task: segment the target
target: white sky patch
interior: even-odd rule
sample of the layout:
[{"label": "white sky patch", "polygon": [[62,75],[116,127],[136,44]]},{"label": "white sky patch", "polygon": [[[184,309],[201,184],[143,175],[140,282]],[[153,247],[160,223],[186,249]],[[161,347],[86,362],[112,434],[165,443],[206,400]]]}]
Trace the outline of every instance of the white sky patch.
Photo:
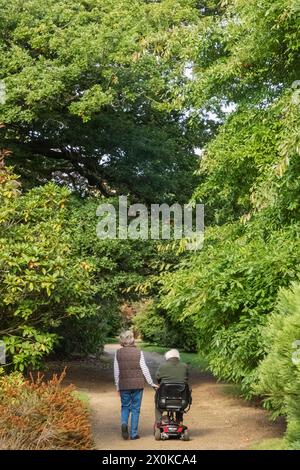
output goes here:
[{"label": "white sky patch", "polygon": [[0,104],[3,105],[6,103],[6,85],[4,81],[5,80],[0,80]]},{"label": "white sky patch", "polygon": [[235,111],[236,111],[237,107],[236,103],[232,102],[226,104],[222,104],[221,108],[223,112],[227,113],[231,113]]},{"label": "white sky patch", "polygon": [[193,72],[194,65],[195,64],[191,61],[185,64],[183,71],[183,75],[187,78],[191,80],[193,80],[195,77],[194,70]]},{"label": "white sky patch", "polygon": [[199,147],[195,147],[194,150],[194,154],[200,157],[203,153],[204,151],[205,150]]}]

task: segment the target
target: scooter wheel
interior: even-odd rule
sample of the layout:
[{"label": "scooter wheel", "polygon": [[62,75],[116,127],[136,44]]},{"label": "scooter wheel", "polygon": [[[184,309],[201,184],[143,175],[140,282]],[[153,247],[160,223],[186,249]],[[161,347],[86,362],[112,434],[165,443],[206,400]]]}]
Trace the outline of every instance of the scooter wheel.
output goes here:
[{"label": "scooter wheel", "polygon": [[160,429],[157,428],[155,431],[154,437],[155,435],[155,440],[159,441],[160,439],[161,441],[161,434]]},{"label": "scooter wheel", "polygon": [[183,434],[183,440],[185,441],[189,441],[190,439],[190,434],[188,429],[186,429]]}]

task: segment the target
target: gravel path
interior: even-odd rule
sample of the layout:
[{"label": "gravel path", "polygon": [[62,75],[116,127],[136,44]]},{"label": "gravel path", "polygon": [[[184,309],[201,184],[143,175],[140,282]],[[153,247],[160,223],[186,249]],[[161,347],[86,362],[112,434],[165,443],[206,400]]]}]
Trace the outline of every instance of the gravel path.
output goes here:
[{"label": "gravel path", "polygon": [[[123,441],[120,435],[119,417],[120,413],[120,400],[113,383],[113,357],[118,345],[113,344],[105,346],[105,353],[101,362],[95,360],[87,361],[75,361],[59,364],[59,369],[68,366],[67,382],[72,382],[81,390],[88,394],[90,401],[93,433],[96,448],[105,450],[126,449],[160,450],[197,449],[244,449],[267,438],[280,437],[283,432],[283,424],[269,422],[267,413],[259,407],[233,396],[230,392],[231,386],[217,382],[210,374],[202,373],[195,369],[191,370],[191,384],[193,392],[193,404],[191,409],[185,417],[185,422],[190,428],[191,438],[189,442],[172,440],[168,441],[155,441],[153,436],[154,408],[154,392],[149,386],[145,387],[140,420],[139,433],[142,439],[134,441]],[[157,353],[145,352],[146,361],[153,376],[163,357]],[[57,363],[51,369],[58,369]]]}]

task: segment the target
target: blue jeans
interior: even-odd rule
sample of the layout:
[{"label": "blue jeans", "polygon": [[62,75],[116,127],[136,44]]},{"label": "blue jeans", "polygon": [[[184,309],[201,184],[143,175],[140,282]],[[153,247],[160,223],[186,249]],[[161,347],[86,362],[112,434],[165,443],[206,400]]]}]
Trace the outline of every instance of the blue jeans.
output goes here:
[{"label": "blue jeans", "polygon": [[140,411],[143,393],[143,389],[134,389],[130,390],[120,390],[121,404],[121,424],[125,423],[128,427],[129,417],[131,412],[131,430],[130,434],[131,438],[137,437],[138,432],[138,427]]}]

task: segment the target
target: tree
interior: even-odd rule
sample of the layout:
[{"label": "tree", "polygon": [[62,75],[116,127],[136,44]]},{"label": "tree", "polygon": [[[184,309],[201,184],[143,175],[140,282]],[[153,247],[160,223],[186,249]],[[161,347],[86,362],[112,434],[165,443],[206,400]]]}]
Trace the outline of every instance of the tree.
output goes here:
[{"label": "tree", "polygon": [[0,198],[1,206],[0,229],[0,336],[6,345],[8,364],[23,371],[27,365],[38,366],[42,357],[51,350],[59,338],[55,331],[65,317],[81,317],[95,314],[99,308],[94,299],[94,289],[92,281],[92,268],[75,252],[71,236],[66,229],[68,222],[66,206],[70,203],[70,194],[66,188],[60,188],[51,183],[43,187],[35,188],[25,194],[20,194],[20,185],[11,168],[5,167],[2,160],[0,171]]},{"label": "tree", "polygon": [[[178,260],[171,251],[159,249],[163,243],[159,240],[129,239],[98,239],[96,232],[96,226],[99,220],[96,214],[99,204],[108,202],[117,206],[118,202],[116,198],[109,199],[90,197],[83,200],[73,197],[68,214],[68,224],[66,228],[72,240],[72,244],[75,255],[84,259],[91,269],[91,281],[94,291],[94,300],[99,307],[99,312],[94,315],[83,315],[77,318],[68,317],[63,320],[57,331],[62,338],[56,350],[64,355],[73,352],[85,354],[98,352],[107,334],[113,336],[117,334],[122,326],[121,307],[126,302],[130,303],[138,300],[145,295],[145,290],[149,296],[149,288],[152,294],[156,286],[152,287],[151,279],[166,269],[174,268]],[[138,286],[146,284],[145,289],[141,291]]]},{"label": "tree", "polygon": [[[54,349],[61,354],[76,353],[86,354],[100,352],[108,334],[115,334],[121,326],[120,305],[124,301],[136,300],[138,295],[131,287],[143,282],[147,276],[158,271],[160,263],[176,263],[172,253],[157,252],[158,241],[132,240],[102,240],[97,238],[96,227],[98,221],[96,210],[99,204],[108,201],[102,198],[89,198],[83,201],[68,190],[52,183],[21,193],[21,183],[11,167],[5,167],[3,156],[0,160],[0,200],[1,204],[0,227],[0,338],[5,342],[10,366],[22,370],[27,366],[39,367],[43,357]],[[4,150],[4,156],[8,157],[9,152]]]},{"label": "tree", "polygon": [[162,198],[186,200],[190,194],[195,180],[193,174],[198,160],[194,152],[195,134],[201,134],[201,127],[195,132],[190,130],[187,111],[184,106],[184,91],[190,81],[185,72],[194,40],[193,33],[199,19],[199,13],[193,0],[165,0],[160,2],[97,0],[34,0],[30,2],[1,0],[0,57],[1,79],[5,81],[7,95],[5,104],[0,107],[0,120],[6,125],[2,129],[2,141],[13,150],[15,168],[28,186],[53,179],[60,183],[64,181],[82,193],[94,187],[104,195],[116,192],[130,193],[138,198],[151,202]]},{"label": "tree", "polygon": [[290,285],[300,275],[297,261],[299,257],[300,185],[299,173],[300,169],[300,115],[299,6],[294,0],[264,0],[260,2],[240,0],[225,1],[214,15],[207,15],[199,31],[197,50],[193,49],[194,77],[190,84],[188,99],[195,115],[201,110],[214,116],[220,124],[218,131],[201,153],[199,173],[200,183],[193,194],[193,202],[201,202],[205,204],[206,226],[204,249],[199,253],[192,253],[182,262],[177,271],[163,277],[160,295],[160,305],[178,328],[188,319],[194,323],[199,348],[206,353],[211,369],[219,378],[239,382],[246,397],[254,393],[251,387],[257,373],[258,364],[265,354],[262,345],[262,328],[273,311],[279,289]]}]

